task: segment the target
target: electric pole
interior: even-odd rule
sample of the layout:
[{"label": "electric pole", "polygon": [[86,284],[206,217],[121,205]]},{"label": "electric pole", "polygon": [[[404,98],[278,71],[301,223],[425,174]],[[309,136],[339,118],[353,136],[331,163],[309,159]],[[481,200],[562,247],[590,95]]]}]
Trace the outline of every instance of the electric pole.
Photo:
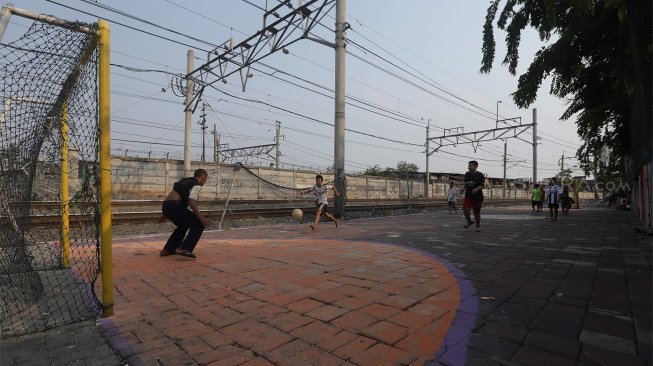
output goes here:
[{"label": "electric pole", "polygon": [[347,27],[346,16],[346,0],[336,0],[335,49],[335,120],[334,143],[334,181],[336,190],[340,193],[335,200],[335,217],[344,217],[344,206],[346,194],[345,159],[345,66],[346,55],[345,50],[346,45],[345,36],[345,31]]},{"label": "electric pole", "polygon": [[532,145],[533,149],[533,174],[533,184],[536,184],[538,182],[537,175],[537,144],[538,146],[537,137],[537,108],[533,108],[533,141]]},{"label": "electric pole", "polygon": [[280,121],[276,121],[276,136],[275,140],[276,144],[275,165],[275,168],[279,169],[280,151],[280,133],[281,123]]},{"label": "electric pole", "polygon": [[213,158],[214,163],[219,163],[219,154],[218,156],[219,148],[219,141],[220,137],[217,133],[216,125],[214,123],[213,133],[212,131],[213,137]]},{"label": "electric pole", "polygon": [[496,123],[495,128],[498,128],[499,116],[498,110],[499,108],[499,104],[503,102],[500,99],[498,102],[497,100],[496,107]]},{"label": "electric pole", "polygon": [[206,161],[205,156],[205,133],[207,128],[206,119],[207,114],[206,113],[206,104],[204,101],[202,104],[202,111],[200,115],[201,120],[197,123],[201,126],[202,132],[202,150],[201,161],[204,162]]},{"label": "electric pole", "polygon": [[506,182],[507,176],[507,142],[504,142],[504,146],[503,165],[503,197],[505,200],[506,196],[506,194],[507,180]]},{"label": "electric pole", "polygon": [[564,160],[565,156],[564,155],[564,151],[560,160],[561,164],[561,169],[560,173],[561,181],[561,186],[565,187],[564,186]]},{"label": "electric pole", "polygon": [[427,123],[426,132],[426,165],[425,163],[426,176],[424,192],[424,195],[427,199],[429,196],[430,173],[429,170],[429,146],[430,148],[429,141],[429,140],[430,118]]},{"label": "electric pole", "polygon": [[192,107],[191,105],[193,97],[193,81],[190,75],[194,69],[194,54],[193,50],[188,50],[187,57],[187,67],[186,88],[185,111],[185,127],[184,150],[184,176],[190,176],[191,170],[190,159],[191,151],[190,147],[191,143],[192,111]]}]

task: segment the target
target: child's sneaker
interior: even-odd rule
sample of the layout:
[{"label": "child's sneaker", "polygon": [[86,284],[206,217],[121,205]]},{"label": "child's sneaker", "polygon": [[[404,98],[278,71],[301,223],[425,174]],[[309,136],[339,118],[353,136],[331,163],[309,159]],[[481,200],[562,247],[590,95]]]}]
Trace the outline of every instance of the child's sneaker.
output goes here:
[{"label": "child's sneaker", "polygon": [[470,221],[463,226],[465,228],[467,228],[475,223],[475,221]]}]

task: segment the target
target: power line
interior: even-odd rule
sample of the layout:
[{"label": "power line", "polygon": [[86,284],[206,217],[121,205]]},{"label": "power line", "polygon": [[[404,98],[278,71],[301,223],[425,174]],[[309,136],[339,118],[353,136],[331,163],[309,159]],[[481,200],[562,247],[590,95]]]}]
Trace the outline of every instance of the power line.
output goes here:
[{"label": "power line", "polygon": [[46,0],[46,1],[77,12],[97,18],[102,18],[113,24],[119,25],[129,29],[149,35],[158,38],[174,43],[188,47],[197,49],[205,52],[209,52],[209,50],[202,49],[198,47],[163,36],[150,32],[131,26],[125,24],[108,18],[104,17],[73,7],[57,2],[53,0]]},{"label": "power line", "polygon": [[[326,125],[333,127],[334,124],[327,122],[308,116],[280,107],[271,104],[263,101],[252,99],[245,98],[236,96],[219,89],[213,86],[210,86],[215,90],[233,98],[255,103],[266,105],[272,108],[278,109],[283,111],[308,120],[321,124]],[[358,134],[383,140],[397,143],[402,144],[416,146],[423,146],[423,144],[418,144],[405,142],[397,140],[387,138],[356,130],[346,129],[347,131]]]},{"label": "power line", "polygon": [[[262,101],[251,100],[246,98],[237,97],[229,93],[223,92],[226,95],[228,95],[237,99],[242,99],[246,101],[260,103],[269,106],[273,108],[277,108],[285,111],[301,118],[308,119],[322,123],[331,126],[333,125],[313,118],[278,107]],[[123,95],[144,98],[150,100],[154,100],[177,104],[177,102],[166,99],[161,98],[149,97],[145,97],[132,94],[128,93],[124,93],[116,92]],[[376,138],[380,138],[409,145],[422,147],[423,145],[419,144],[400,142],[396,140],[384,138],[379,136],[372,135],[373,136]],[[248,107],[253,109],[253,107],[242,104],[231,102],[234,104]],[[366,133],[360,133],[367,136],[371,135]],[[260,121],[253,120],[254,122],[261,123]],[[486,161],[491,161],[490,159],[486,159]],[[468,158],[468,156],[464,156],[460,156]],[[449,153],[455,155],[457,154]],[[221,92],[223,91],[217,90]],[[331,138],[330,136],[327,138]]]},{"label": "power line", "polygon": [[244,34],[242,35],[247,35],[247,34],[236,29],[232,27],[218,21],[212,18],[206,16],[198,12],[192,10],[169,0],[164,0],[164,1],[182,9],[183,9],[193,14],[201,17],[207,20],[208,20],[225,27],[231,30],[235,30],[239,33]]},{"label": "power line", "polygon": [[189,35],[184,33],[179,32],[174,30],[149,21],[120,10],[98,2],[97,1],[81,0],[83,2],[100,8],[125,17],[138,21],[151,26],[157,28],[167,31],[171,33],[185,37],[198,42],[203,43],[210,46],[214,48],[218,46],[211,42],[205,41]]},{"label": "power line", "polygon": [[[401,67],[372,51],[354,41],[350,39],[347,39],[350,43],[367,53],[369,53],[400,70],[429,85],[462,102],[482,111],[493,115],[493,113],[452,93],[447,90],[424,79]],[[452,102],[447,99],[443,99],[445,100],[453,104]],[[485,115],[481,115],[488,118],[491,117]]]}]

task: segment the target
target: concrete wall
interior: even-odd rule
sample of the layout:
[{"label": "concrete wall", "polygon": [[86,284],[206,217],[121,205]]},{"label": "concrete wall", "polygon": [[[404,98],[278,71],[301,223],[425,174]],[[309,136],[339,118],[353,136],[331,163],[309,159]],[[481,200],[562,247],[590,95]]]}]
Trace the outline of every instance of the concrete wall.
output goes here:
[{"label": "concrete wall", "polygon": [[[203,168],[209,172],[209,179],[202,192],[203,199],[224,199],[231,190],[230,199],[286,199],[296,195],[295,189],[307,188],[314,184],[315,176],[318,172],[268,168],[264,167],[250,167],[251,174],[244,169],[234,174],[233,166],[208,163],[192,162],[191,169]],[[183,161],[179,160],[136,158],[113,156],[111,164],[112,168],[112,194],[114,199],[161,199],[170,191],[173,183],[185,176],[183,172]],[[348,199],[399,199],[420,198],[424,197],[424,181],[368,176],[347,176]],[[43,200],[57,200],[60,193],[60,167],[40,164],[34,186],[34,199]],[[89,165],[72,157],[69,176],[71,197],[83,190],[85,182],[82,165]],[[429,186],[429,197],[437,199],[445,199],[448,184],[444,182],[432,182]],[[525,189],[508,189],[505,198],[530,199],[530,195]],[[486,199],[503,198],[503,187],[487,188],[483,191]],[[593,199],[593,192],[580,192],[581,199]],[[326,182],[332,181],[332,175],[320,171]]]},{"label": "concrete wall", "polygon": [[[209,179],[202,192],[202,196],[207,199],[225,199],[233,180],[230,199],[283,199],[294,192],[266,183],[267,181],[279,186],[298,189],[313,186],[316,172],[269,168],[265,167],[249,167],[250,172],[264,180],[261,180],[244,172],[234,173],[233,166],[211,163],[191,162],[191,169],[203,168],[209,172]],[[112,160],[112,172],[113,198],[118,199],[151,199],[162,198],[169,192],[173,183],[183,177],[183,161],[177,160],[134,158],[114,156]],[[424,182],[420,180],[412,180],[366,176],[347,176],[348,199],[396,199],[419,198],[424,197]],[[448,184],[441,182],[429,185],[430,198],[445,199]],[[509,189],[505,198],[530,199],[530,194],[522,189]],[[503,189],[500,187],[483,189],[486,199],[503,198]],[[580,192],[582,199],[592,199],[594,194],[590,192]],[[327,182],[332,181],[332,175],[320,171]]]}]

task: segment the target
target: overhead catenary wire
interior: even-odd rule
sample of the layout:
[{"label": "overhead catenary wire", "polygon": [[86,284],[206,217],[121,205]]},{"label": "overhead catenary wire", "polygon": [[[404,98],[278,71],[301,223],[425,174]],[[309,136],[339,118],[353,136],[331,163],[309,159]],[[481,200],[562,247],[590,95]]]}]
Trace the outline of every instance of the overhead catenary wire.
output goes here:
[{"label": "overhead catenary wire", "polygon": [[[152,97],[148,98],[151,99],[163,101],[172,102],[174,103],[174,101],[172,101],[160,98],[150,98]],[[417,145],[419,144],[414,144]],[[467,157],[469,157],[468,155]]]},{"label": "overhead catenary wire", "polygon": [[[123,12],[116,9],[105,7],[107,9],[122,15],[127,16],[134,19],[141,21],[147,24],[153,24],[140,18],[132,16],[131,14],[127,14]],[[159,27],[166,30],[171,31],[178,34],[182,34],[179,32],[177,32],[164,27]],[[197,38],[191,37],[192,38],[196,40],[198,40]],[[364,50],[365,48],[359,45],[358,46],[363,48]],[[89,2],[87,1],[85,0],[85,2]],[[160,70],[155,70],[158,71]],[[95,5],[94,3],[93,5]],[[186,34],[185,36],[187,36]],[[367,51],[369,51],[368,49]],[[154,71],[153,69],[152,71]],[[373,110],[372,112],[374,112]]]},{"label": "overhead catenary wire", "polygon": [[101,18],[111,23],[139,32],[161,39],[181,45],[192,48],[201,50],[205,52],[209,52],[209,50],[199,48],[195,46],[163,36],[128,25],[108,18],[100,16],[96,14],[92,13],[70,6],[63,4],[53,0],[46,0],[46,1],[71,10],[87,15],[91,16],[95,18]]},{"label": "overhead catenary wire", "polygon": [[[423,144],[415,144],[415,146],[421,145]],[[153,99],[149,99],[147,100],[151,100]],[[125,96],[127,95],[122,95]],[[275,74],[275,76],[276,76],[276,75]]]},{"label": "overhead catenary wire", "polygon": [[[170,100],[159,98],[154,98],[148,97],[148,99],[149,99],[168,102],[175,103],[177,102],[175,102]],[[252,120],[258,123],[262,123],[258,120]],[[301,115],[297,117],[303,118],[306,116]],[[412,144],[415,146],[422,146],[419,144]],[[236,115],[226,113],[228,114],[227,115],[235,116]],[[331,138],[330,136],[326,136],[326,137]],[[469,158],[471,157],[467,156],[465,157]],[[127,93],[126,93],[124,94],[129,94]],[[265,103],[264,101],[263,103]],[[245,106],[244,104],[243,106]],[[326,124],[328,124],[327,122]]]}]

